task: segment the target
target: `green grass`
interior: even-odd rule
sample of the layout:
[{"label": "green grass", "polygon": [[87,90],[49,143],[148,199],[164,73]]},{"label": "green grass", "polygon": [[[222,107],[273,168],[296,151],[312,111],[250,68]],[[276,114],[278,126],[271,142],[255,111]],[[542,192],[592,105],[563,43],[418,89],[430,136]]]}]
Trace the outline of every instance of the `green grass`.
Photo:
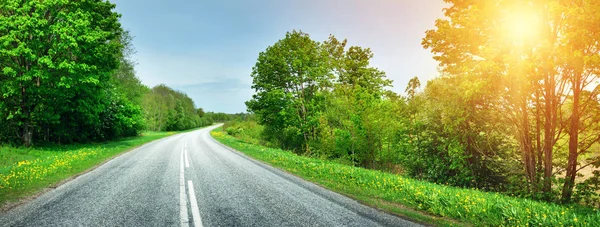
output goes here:
[{"label": "green grass", "polygon": [[145,143],[178,133],[176,132],[144,132],[142,136],[127,138],[112,142],[91,144],[63,145],[54,145],[36,148],[30,148],[0,147],[0,208],[6,204],[34,194],[45,188],[54,186],[64,180],[81,173],[117,155],[125,152]]},{"label": "green grass", "polygon": [[268,148],[246,142],[226,134],[219,128],[210,133],[213,137],[224,144],[244,153],[250,156],[330,189],[352,197],[366,204],[419,221],[440,226],[460,226],[470,224],[477,226],[600,226],[600,212],[595,209],[575,205],[569,206],[564,206],[511,197],[495,193],[483,192],[476,190],[458,188],[416,180],[392,174],[350,166],[323,160],[295,155],[292,152]]}]

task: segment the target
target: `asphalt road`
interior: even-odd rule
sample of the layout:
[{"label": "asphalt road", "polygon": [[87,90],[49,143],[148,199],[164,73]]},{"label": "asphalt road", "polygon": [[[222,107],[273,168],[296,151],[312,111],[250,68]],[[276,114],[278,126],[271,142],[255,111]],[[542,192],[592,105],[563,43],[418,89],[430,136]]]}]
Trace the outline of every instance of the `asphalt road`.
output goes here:
[{"label": "asphalt road", "polygon": [[85,174],[44,194],[36,199],[0,215],[0,225],[5,226],[415,226],[419,225],[365,206],[355,201],[258,162],[224,147],[210,137],[209,131],[217,126],[176,135],[156,141],[124,154]]}]

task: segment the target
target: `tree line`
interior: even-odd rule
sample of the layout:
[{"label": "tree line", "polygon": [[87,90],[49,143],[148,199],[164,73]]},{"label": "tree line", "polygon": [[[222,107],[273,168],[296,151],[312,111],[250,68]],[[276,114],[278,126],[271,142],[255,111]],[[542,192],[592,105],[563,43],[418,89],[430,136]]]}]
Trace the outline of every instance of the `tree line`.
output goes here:
[{"label": "tree line", "polygon": [[[599,19],[600,1],[451,1],[445,12],[446,18],[437,20],[434,29],[427,31],[422,46],[434,53],[439,64],[441,76],[426,82],[423,89],[417,76],[410,80],[403,95],[389,91],[391,83],[384,72],[370,65],[373,54],[369,48],[347,45],[347,41],[331,36],[323,42],[313,41],[308,34],[300,31],[288,32],[285,37],[260,53],[252,72],[254,95],[246,104],[261,129],[258,137],[266,144],[291,150],[301,154],[336,160],[348,164],[389,171],[442,184],[500,192],[528,198],[564,203],[577,202],[598,206],[599,170],[583,175],[579,174],[582,169],[599,166],[600,114],[598,75],[600,71]],[[504,37],[503,25],[507,20],[500,11],[513,8],[530,10],[537,24],[529,37]],[[244,133],[236,128],[232,133]]]},{"label": "tree line", "polygon": [[30,146],[37,143],[81,143],[95,141],[106,141],[128,136],[136,136],[143,130],[183,130],[212,124],[215,117],[223,121],[223,115],[212,113],[205,113],[185,94],[161,84],[151,89],[141,83],[135,73],[135,63],[131,58],[135,51],[130,34],[122,28],[119,22],[120,15],[114,11],[115,5],[105,1],[25,1],[7,0],[0,3],[0,142]]}]

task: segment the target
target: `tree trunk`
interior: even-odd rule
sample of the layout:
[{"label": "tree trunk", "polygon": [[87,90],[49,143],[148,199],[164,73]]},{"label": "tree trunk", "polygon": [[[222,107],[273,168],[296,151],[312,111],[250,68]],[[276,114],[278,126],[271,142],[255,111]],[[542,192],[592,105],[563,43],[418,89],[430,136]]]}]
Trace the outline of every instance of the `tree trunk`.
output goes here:
[{"label": "tree trunk", "polygon": [[303,136],[304,141],[305,153],[310,154],[310,148],[308,144],[309,141],[308,134],[310,130],[305,127],[305,125],[307,122],[307,117],[308,113],[307,109],[305,105],[306,98],[305,93],[304,82],[304,78],[302,72],[303,71],[299,71],[298,70],[297,75],[300,79],[299,86],[300,84],[300,107],[301,107],[300,111],[298,111],[300,116],[299,116],[301,120],[300,125]]},{"label": "tree trunk", "polygon": [[541,126],[542,122],[541,118],[542,116],[540,108],[542,106],[540,98],[540,92],[536,92],[535,94],[536,100],[536,112],[535,117],[536,121],[535,126],[536,124],[535,135],[536,148],[535,150],[537,157],[536,169],[536,173],[539,173],[543,168],[543,154],[544,152],[542,142],[542,128]]},{"label": "tree trunk", "polygon": [[527,112],[527,108],[525,100],[520,103],[521,119],[521,129],[520,142],[522,153],[523,158],[523,162],[527,178],[530,183],[530,187],[531,191],[537,191],[537,184],[535,168],[535,157],[532,153],[532,141],[530,135],[530,125],[528,116]]},{"label": "tree trunk", "polygon": [[31,124],[29,119],[28,119],[24,122],[23,129],[23,135],[22,135],[24,146],[29,147],[32,145],[32,135]]},{"label": "tree trunk", "polygon": [[[355,166],[356,166],[355,163],[356,159],[355,158],[355,134],[354,127],[350,130],[352,130],[351,135],[352,139],[351,137],[351,149],[352,161],[352,165]],[[353,122],[352,124],[354,124]]]},{"label": "tree trunk", "polygon": [[30,147],[32,143],[31,118],[29,110],[27,105],[26,94],[26,89],[23,84],[23,83],[20,84],[21,90],[21,100],[20,107],[23,115],[22,119],[23,122],[21,135],[20,135],[23,142],[23,146]]},{"label": "tree trunk", "polygon": [[565,180],[562,193],[562,202],[566,203],[570,202],[573,192],[574,183],[577,171],[578,147],[579,121],[579,111],[581,87],[580,75],[575,75],[573,87],[573,106],[572,113],[570,121],[569,140],[569,150],[568,161],[567,165],[566,170]]},{"label": "tree trunk", "polygon": [[544,135],[544,179],[543,192],[548,196],[551,191],[552,183],[552,179],[553,165],[552,161],[553,157],[553,151],[555,140],[556,128],[556,99],[555,88],[556,84],[553,75],[548,75],[546,80],[545,87],[545,112]]}]

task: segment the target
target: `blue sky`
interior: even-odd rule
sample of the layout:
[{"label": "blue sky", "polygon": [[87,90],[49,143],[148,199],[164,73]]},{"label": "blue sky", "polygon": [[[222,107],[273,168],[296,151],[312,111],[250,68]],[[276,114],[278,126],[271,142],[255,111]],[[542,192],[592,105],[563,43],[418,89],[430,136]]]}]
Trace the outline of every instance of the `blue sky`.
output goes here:
[{"label": "blue sky", "polygon": [[180,0],[110,0],[117,5],[116,11],[122,14],[121,23],[124,28],[131,31],[137,53],[133,58],[137,61],[136,72],[143,83],[151,87],[161,83],[186,93],[194,100],[197,106],[209,111],[234,113],[247,111],[244,102],[250,99],[253,93],[250,75],[259,53],[294,29],[309,33],[314,40],[324,41],[331,33],[339,39],[347,38],[349,44],[372,48],[375,55],[372,65],[384,70],[394,82],[392,90],[402,94],[410,78],[417,76],[423,82],[437,76],[437,64],[428,50],[424,50],[420,44],[426,30],[432,29],[436,19],[443,16],[442,9],[445,5],[442,0],[256,0],[252,1],[234,0],[204,1]]}]

